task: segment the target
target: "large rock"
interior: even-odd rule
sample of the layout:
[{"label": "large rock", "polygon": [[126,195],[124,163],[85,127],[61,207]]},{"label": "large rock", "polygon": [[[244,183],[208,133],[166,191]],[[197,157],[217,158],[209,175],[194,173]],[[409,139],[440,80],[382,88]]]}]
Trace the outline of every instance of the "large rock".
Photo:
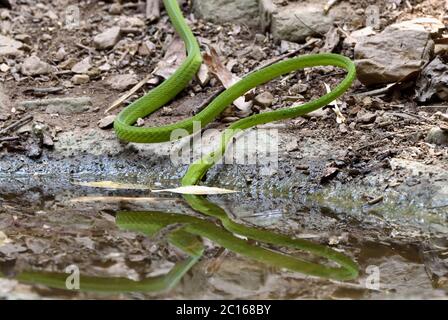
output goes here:
[{"label": "large rock", "polygon": [[437,127],[433,127],[428,133],[427,137],[426,138],[426,142],[437,145],[446,146],[448,146],[448,131],[444,130],[441,128]]},{"label": "large rock", "polygon": [[303,42],[308,36],[312,36],[318,34],[326,34],[335,23],[359,18],[355,13],[349,3],[345,2],[341,2],[332,7],[328,13],[325,13],[325,7],[328,1],[326,0],[320,0],[292,2],[285,6],[282,6],[278,4],[273,6],[271,0],[261,0],[260,5],[261,24],[265,29],[270,23],[270,30],[275,40],[285,40],[295,42]]},{"label": "large rock", "polygon": [[194,0],[194,10],[197,16],[202,19],[218,23],[226,22],[243,23],[253,27],[258,27],[260,23],[259,14],[259,7],[258,0]]},{"label": "large rock", "polygon": [[423,26],[412,21],[399,22],[388,27],[379,34],[363,38],[355,45],[355,60],[357,67],[359,81],[368,86],[395,82],[415,72],[418,72],[426,62],[430,60],[434,47],[434,43],[431,39],[431,33]]},{"label": "large rock", "polygon": [[319,33],[324,34],[330,29],[334,21],[333,17],[324,14],[323,5],[320,3],[292,3],[284,7],[279,7],[272,16],[271,29],[274,39],[279,40],[286,40],[296,42],[300,42],[304,41],[306,37]]},{"label": "large rock", "polygon": [[0,57],[5,56],[18,56],[24,53],[20,50],[23,46],[22,42],[0,35]]}]

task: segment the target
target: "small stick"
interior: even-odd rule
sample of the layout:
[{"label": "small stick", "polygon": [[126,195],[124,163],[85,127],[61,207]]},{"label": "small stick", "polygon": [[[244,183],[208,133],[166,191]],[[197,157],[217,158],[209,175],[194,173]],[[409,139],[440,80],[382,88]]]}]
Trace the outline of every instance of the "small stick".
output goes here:
[{"label": "small stick", "polygon": [[0,134],[3,134],[11,130],[16,129],[26,124],[33,119],[33,116],[29,115],[31,116],[28,116],[19,120],[18,120],[9,126],[5,128],[0,131]]},{"label": "small stick", "polygon": [[12,137],[8,137],[0,138],[0,142],[2,142],[15,141],[19,139],[19,137],[13,136]]},{"label": "small stick", "polygon": [[152,74],[150,74],[147,76],[141,81],[137,84],[125,94],[115,101],[104,113],[106,114],[112,111],[118,107],[125,101],[141,88],[147,81],[149,81],[152,76]]},{"label": "small stick", "polygon": [[325,37],[325,34],[322,33],[314,29],[303,21],[296,13],[295,15],[296,19],[298,19],[300,23],[304,26],[309,30],[315,34],[317,34],[323,37]]},{"label": "small stick", "polygon": [[302,50],[307,48],[316,43],[322,41],[319,39],[312,39],[306,43],[295,50],[291,52],[285,54],[266,63],[254,69],[252,72],[254,72],[274,64],[280,61],[285,59],[296,55]]},{"label": "small stick", "polygon": [[381,202],[384,200],[384,196],[380,196],[380,197],[374,199],[366,203],[369,205],[372,206]]}]

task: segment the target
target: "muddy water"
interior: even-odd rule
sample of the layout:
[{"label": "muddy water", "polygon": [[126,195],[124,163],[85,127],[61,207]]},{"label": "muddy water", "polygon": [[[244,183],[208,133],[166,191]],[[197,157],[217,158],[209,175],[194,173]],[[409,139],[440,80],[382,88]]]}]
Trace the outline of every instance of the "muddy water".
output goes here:
[{"label": "muddy water", "polygon": [[[158,195],[143,191],[94,189],[77,185],[75,181],[101,181],[105,177],[53,177],[49,178],[12,177],[1,179],[0,240],[0,297],[9,299],[24,298],[99,298],[126,299],[170,298],[179,299],[304,299],[447,298],[446,269],[447,240],[439,234],[429,234],[416,227],[392,225],[374,213],[362,213],[368,216],[335,212],[317,194],[307,200],[287,195],[266,196],[262,191],[221,196],[210,196],[207,200],[225,211],[231,220],[252,230],[267,230],[273,234],[311,242],[321,250],[333,250],[342,254],[359,267],[360,274],[353,279],[343,280],[331,275],[328,279],[316,275],[321,267],[338,268],[335,262],[320,258],[305,250],[247,239],[239,239],[255,250],[262,249],[314,263],[312,268],[300,272],[289,264],[277,264],[265,257],[262,251],[258,257],[218,243],[213,235],[184,237],[180,245],[171,239],[173,234],[185,227],[184,217],[202,220],[216,233],[227,232],[221,220],[195,211],[183,197],[170,194]],[[181,246],[187,243],[202,250],[200,254],[190,254]],[[175,186],[179,181],[162,181],[163,187]],[[171,216],[176,218],[164,224],[159,220]],[[115,181],[123,181],[124,177],[115,177]]]}]

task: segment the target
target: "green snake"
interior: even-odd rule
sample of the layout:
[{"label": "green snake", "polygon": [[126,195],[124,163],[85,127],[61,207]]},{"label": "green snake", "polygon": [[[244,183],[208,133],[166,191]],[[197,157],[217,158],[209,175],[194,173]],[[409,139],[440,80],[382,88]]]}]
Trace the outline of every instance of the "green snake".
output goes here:
[{"label": "green snake", "polygon": [[176,0],[163,0],[165,7],[176,30],[185,43],[188,54],[187,58],[171,77],[144,96],[137,100],[119,113],[114,123],[114,127],[118,138],[126,142],[147,143],[156,143],[170,141],[173,130],[182,129],[192,134],[195,128],[194,123],[200,123],[203,128],[218,117],[232,102],[252,89],[269,81],[291,72],[306,68],[318,66],[334,66],[346,69],[348,73],[345,79],[332,91],[316,100],[297,106],[254,115],[234,122],[222,136],[219,148],[191,165],[181,182],[185,186],[198,184],[207,171],[224,155],[226,148],[233,136],[230,132],[235,133],[259,125],[281,120],[299,117],[325,106],[334,101],[348,89],[356,77],[356,68],[353,62],[344,56],[333,54],[326,54],[306,55],[282,61],[256,71],[248,75],[221,94],[205,108],[195,116],[174,124],[150,128],[143,128],[134,126],[138,119],[146,117],[162,107],[175,98],[181,91],[185,89],[198,72],[202,62],[202,58],[198,42],[186,22]]},{"label": "green snake", "polygon": [[[186,194],[185,199],[192,208],[205,215],[216,219],[221,223],[222,229],[209,220],[184,215],[154,212],[120,212],[117,216],[117,224],[124,229],[142,232],[151,237],[162,229],[175,224],[181,224],[181,228],[168,234],[168,241],[189,255],[188,259],[175,265],[168,274],[137,281],[121,278],[103,278],[82,276],[82,291],[124,292],[133,291],[151,292],[172,289],[189,269],[198,262],[204,250],[200,237],[205,237],[230,250],[247,257],[273,266],[320,277],[341,280],[347,280],[357,278],[359,271],[357,264],[343,254],[321,245],[298,239],[294,239],[269,231],[252,228],[232,221],[223,209],[204,198]],[[134,127],[136,121],[149,115],[164,106],[188,86],[200,67],[202,59],[198,42],[186,22],[176,0],[164,0],[164,4],[174,26],[186,45],[188,57],[173,75],[156,88],[127,107],[116,118],[114,127],[118,137],[125,142],[154,143],[170,141],[172,132],[179,128],[193,134],[195,122],[200,122],[201,126],[205,126],[217,118],[235,100],[250,90],[269,81],[286,74],[300,69],[318,66],[335,66],[347,70],[347,76],[334,90],[318,99],[301,105],[247,117],[233,123],[222,137],[218,149],[189,166],[182,180],[182,186],[197,185],[210,168],[224,155],[226,148],[233,136],[231,132],[236,132],[271,122],[298,117],[316,110],[332,102],[348,90],[357,75],[354,63],[344,56],[333,54],[321,54],[301,56],[279,62],[251,73],[222,93],[204,109],[194,116],[178,123],[154,128]],[[337,263],[340,267],[327,266],[292,257],[249,242],[235,236],[235,234],[254,240],[260,244],[273,244],[307,252]],[[28,283],[42,284],[58,288],[65,288],[66,274],[48,272],[26,271],[16,275],[18,280]]]}]

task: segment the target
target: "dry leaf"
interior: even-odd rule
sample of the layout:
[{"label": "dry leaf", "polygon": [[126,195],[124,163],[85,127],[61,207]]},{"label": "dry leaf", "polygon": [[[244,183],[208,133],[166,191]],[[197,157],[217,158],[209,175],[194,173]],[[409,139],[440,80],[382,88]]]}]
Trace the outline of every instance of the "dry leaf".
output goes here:
[{"label": "dry leaf", "polygon": [[182,63],[186,58],[186,50],[185,45],[181,38],[176,35],[169,44],[166,50],[164,58],[158,63],[156,68],[153,74],[161,77],[165,79],[169,78],[179,68]]},{"label": "dry leaf", "polygon": [[209,70],[206,64],[201,64],[201,66],[197,74],[197,79],[198,79],[200,84],[204,87],[206,85],[207,85],[210,80]]},{"label": "dry leaf", "polygon": [[201,186],[184,186],[186,187],[181,187],[173,189],[156,190],[152,190],[152,192],[157,193],[167,192],[174,193],[182,194],[201,195],[208,195],[227,194],[236,193],[237,191],[230,190],[213,187]]},{"label": "dry leaf", "polygon": [[116,182],[108,181],[100,181],[96,182],[72,182],[73,185],[77,185],[79,186],[96,188],[109,189],[118,189],[137,190],[151,190],[149,186],[144,185],[132,184],[128,184]]},{"label": "dry leaf", "polygon": [[[204,60],[210,71],[212,73],[216,76],[226,89],[230,88],[232,86],[236,83],[241,80],[240,78],[235,75],[225,67],[218,55],[216,51],[212,48],[210,51],[210,54],[204,54]],[[249,113],[251,111],[252,103],[251,101],[247,102],[246,103],[244,95],[234,101],[233,103],[237,108],[245,113]]]},{"label": "dry leaf", "polygon": [[[336,100],[329,104],[329,105],[333,106],[332,110],[333,109],[337,117],[336,121],[337,121],[338,124],[341,124],[346,122],[346,118],[345,117],[340,110],[338,103],[340,103]],[[331,90],[330,86],[326,83],[324,83],[327,93],[330,93],[331,91]]]}]

